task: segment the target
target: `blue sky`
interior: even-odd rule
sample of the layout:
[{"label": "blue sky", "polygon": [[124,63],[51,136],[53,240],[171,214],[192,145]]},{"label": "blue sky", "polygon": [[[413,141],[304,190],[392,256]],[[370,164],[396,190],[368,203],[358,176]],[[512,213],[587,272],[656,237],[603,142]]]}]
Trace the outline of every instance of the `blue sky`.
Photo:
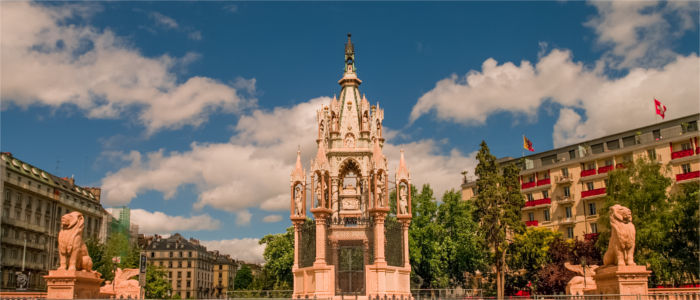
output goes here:
[{"label": "blue sky", "polygon": [[346,33],[352,32],[362,93],[385,108],[385,124],[390,136],[384,151],[395,166],[399,148],[404,150],[416,184],[430,183],[439,193],[459,186],[462,170],[474,170],[474,154],[481,140],[486,140],[495,156],[521,156],[524,133],[540,151],[655,122],[652,98],[657,97],[668,107],[667,119],[699,112],[698,7],[697,2],[535,2],[448,2],[348,3],[198,2],[2,3],[2,81],[1,149],[59,176],[75,176],[78,185],[103,187],[104,206],[129,205],[145,233],[182,232],[248,260],[259,260],[261,248],[253,246],[259,237],[289,227],[286,184],[299,145],[306,163],[315,153],[312,131],[314,111],[338,92]]}]

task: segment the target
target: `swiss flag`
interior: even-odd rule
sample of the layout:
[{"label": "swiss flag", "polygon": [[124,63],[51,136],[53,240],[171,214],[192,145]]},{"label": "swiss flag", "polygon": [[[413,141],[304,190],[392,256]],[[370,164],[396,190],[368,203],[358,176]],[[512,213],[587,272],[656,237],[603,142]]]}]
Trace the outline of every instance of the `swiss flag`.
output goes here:
[{"label": "swiss flag", "polygon": [[654,102],[655,106],[656,114],[659,115],[664,119],[665,117],[666,106],[661,104],[662,103],[655,98],[654,97]]}]

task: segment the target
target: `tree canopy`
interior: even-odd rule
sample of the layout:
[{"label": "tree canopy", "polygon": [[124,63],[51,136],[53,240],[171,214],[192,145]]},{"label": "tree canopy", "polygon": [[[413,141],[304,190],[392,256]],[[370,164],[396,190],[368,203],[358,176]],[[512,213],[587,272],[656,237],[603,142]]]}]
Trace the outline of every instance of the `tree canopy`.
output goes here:
[{"label": "tree canopy", "polygon": [[697,281],[700,270],[698,253],[700,252],[698,245],[698,225],[700,221],[698,210],[700,203],[698,196],[698,182],[678,184],[670,190],[672,180],[663,174],[668,173],[670,169],[643,157],[636,161],[628,163],[624,169],[619,169],[609,172],[607,180],[607,199],[600,213],[599,223],[604,226],[597,244],[604,252],[609,240],[610,232],[608,211],[611,206],[618,204],[628,207],[632,212],[636,233],[635,262],[644,265],[648,265],[653,272],[650,281],[651,285],[660,284],[670,284],[677,285]]}]

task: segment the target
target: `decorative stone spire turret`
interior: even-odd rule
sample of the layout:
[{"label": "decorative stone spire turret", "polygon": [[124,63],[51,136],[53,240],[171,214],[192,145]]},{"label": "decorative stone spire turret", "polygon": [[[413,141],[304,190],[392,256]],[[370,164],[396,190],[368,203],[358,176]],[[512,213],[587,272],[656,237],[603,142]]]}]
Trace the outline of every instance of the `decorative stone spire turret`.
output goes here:
[{"label": "decorative stone spire turret", "polygon": [[296,181],[305,182],[305,171],[302,166],[300,154],[300,150],[298,150],[297,153],[296,165],[291,174],[291,181],[294,182]]},{"label": "decorative stone spire turret", "polygon": [[402,148],[400,151],[400,160],[396,175],[398,179],[399,178],[406,178],[406,179],[410,178],[410,174],[406,165],[405,159],[404,156],[404,151]]},{"label": "decorative stone spire turret", "polygon": [[354,86],[359,86],[362,81],[357,77],[355,65],[355,58],[354,47],[351,40],[351,35],[352,34],[348,33],[348,40],[345,46],[345,63],[344,76],[338,82],[341,86],[345,87],[349,85]]}]

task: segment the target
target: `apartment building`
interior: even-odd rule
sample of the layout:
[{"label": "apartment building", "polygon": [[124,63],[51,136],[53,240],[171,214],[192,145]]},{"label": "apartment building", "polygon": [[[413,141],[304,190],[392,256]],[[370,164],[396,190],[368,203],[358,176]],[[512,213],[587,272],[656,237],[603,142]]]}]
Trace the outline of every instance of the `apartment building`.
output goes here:
[{"label": "apartment building", "polygon": [[[228,270],[235,269],[235,262],[229,256],[221,255],[216,252],[209,251],[195,239],[191,238],[188,240],[177,233],[167,238],[156,235],[152,237],[147,237],[143,239],[145,246],[142,251],[146,256],[149,264],[164,268],[172,285],[173,292],[184,298],[206,298],[217,297],[226,293],[218,293],[217,285],[228,286],[229,280]],[[222,274],[220,282],[217,274]]]},{"label": "apartment building", "polygon": [[215,292],[213,296],[217,298],[227,298],[228,292],[234,290],[234,281],[236,273],[238,269],[238,263],[228,255],[221,254],[217,251],[213,251],[214,255],[214,268]]},{"label": "apartment building", "polygon": [[18,289],[17,277],[20,272],[28,276],[28,286],[21,287],[30,290],[46,290],[46,284],[42,276],[48,274],[48,270],[57,268],[58,262],[57,235],[60,230],[60,222],[62,215],[74,211],[82,212],[85,220],[84,238],[92,238],[105,241],[108,233],[104,221],[110,217],[100,203],[100,188],[77,186],[73,178],[61,178],[17,158],[10,153],[4,151],[0,156],[0,172],[3,176],[0,181],[3,197],[0,218],[1,235],[0,270],[1,289]]},{"label": "apartment building", "polygon": [[[520,177],[521,189],[526,202],[522,210],[522,218],[527,226],[540,226],[559,231],[567,238],[590,238],[598,234],[598,219],[606,194],[606,183],[607,173],[615,169],[624,168],[626,163],[641,157],[647,157],[671,168],[664,174],[673,180],[670,191],[687,182],[696,182],[700,180],[700,146],[698,142],[698,121],[700,113],[651,125],[527,156],[523,159],[506,157],[498,160],[499,164],[516,163],[521,167]],[[475,181],[470,181],[465,178],[462,185],[462,199],[468,200],[475,196],[476,190]]]}]

